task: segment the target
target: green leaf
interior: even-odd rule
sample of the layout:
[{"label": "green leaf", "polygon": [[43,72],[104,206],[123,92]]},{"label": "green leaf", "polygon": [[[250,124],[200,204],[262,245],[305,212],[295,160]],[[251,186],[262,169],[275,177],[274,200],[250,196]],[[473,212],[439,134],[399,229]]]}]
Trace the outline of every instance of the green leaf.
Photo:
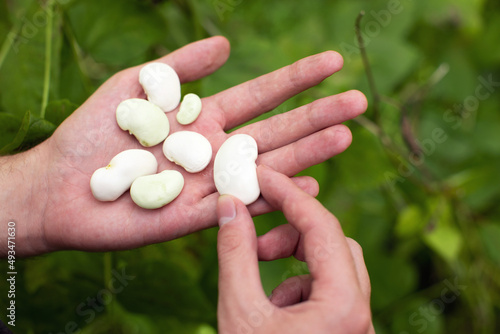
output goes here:
[{"label": "green leaf", "polygon": [[145,315],[129,312],[122,307],[114,298],[112,304],[108,306],[107,312],[83,328],[81,334],[95,334],[116,332],[123,333],[159,333],[158,329],[152,319]]},{"label": "green leaf", "polygon": [[143,248],[138,252],[129,252],[117,254],[118,259],[123,259],[127,266],[127,272],[140,278],[131,282],[126,294],[121,294],[119,299],[122,306],[131,312],[173,316],[183,319],[191,319],[195,318],[201,321],[208,321],[215,313],[214,305],[200,285],[204,268],[202,261],[192,253],[193,249],[188,247],[194,240],[203,245],[203,241],[198,234],[187,237],[163,244],[150,246]]},{"label": "green leaf", "polygon": [[53,124],[57,126],[63,122],[70,114],[79,107],[75,104],[66,99],[63,100],[51,101],[47,106],[45,119]]},{"label": "green leaf", "polygon": [[[473,95],[478,84],[479,84],[477,72],[470,60],[462,51],[462,46],[451,45],[442,51],[443,53],[438,59],[440,63],[447,63],[451,69],[447,74],[431,92],[432,96],[441,99],[455,101],[462,103],[469,96]],[[460,81],[460,85],[455,84]],[[448,108],[452,108],[451,104]]]},{"label": "green leaf", "polygon": [[496,43],[500,38],[500,13],[498,11],[489,11],[487,15],[490,15],[489,19],[484,20],[483,25],[485,26],[481,34],[478,34],[477,38],[474,41],[474,45],[471,49],[475,51],[475,55],[483,64],[483,68],[491,68],[497,64],[500,54],[500,43]]},{"label": "green leaf", "polygon": [[52,282],[69,283],[78,276],[81,279],[89,280],[97,284],[101,284],[101,272],[102,265],[100,259],[102,255],[96,253],[74,252],[57,252],[36,260],[27,262],[24,276],[26,280],[26,288],[31,294],[40,289],[43,289]]},{"label": "green leaf", "polygon": [[487,223],[489,224],[482,225],[479,230],[480,236],[483,244],[489,257],[493,261],[498,265],[500,265],[500,225],[497,223]]},{"label": "green leaf", "polygon": [[211,326],[207,324],[203,324],[199,326],[196,331],[195,334],[217,334],[217,333],[216,329]]},{"label": "green leaf", "polygon": [[425,243],[445,260],[451,263],[456,261],[463,244],[463,238],[459,231],[455,227],[438,225],[435,229],[425,235],[424,238]]},{"label": "green leaf", "polygon": [[356,128],[353,132],[353,141],[350,147],[344,152],[334,159],[338,166],[340,175],[338,177],[344,180],[347,187],[356,191],[364,190],[379,186],[387,183],[386,175],[394,170],[378,139],[364,128]]},{"label": "green leaf", "polygon": [[4,147],[5,145],[9,144],[13,141],[17,134],[20,128],[22,122],[23,121],[9,113],[0,112],[0,147]]},{"label": "green leaf", "polygon": [[[419,334],[423,333],[428,334],[438,334],[447,333],[444,331],[445,325],[445,316],[434,311],[436,300],[434,299],[427,299],[423,296],[418,295],[414,296],[399,307],[390,315],[390,330],[386,333],[407,334]],[[380,333],[377,329],[377,334]]]},{"label": "green leaf", "polygon": [[18,123],[20,124],[17,131],[12,139],[7,143],[3,141],[4,140],[9,140],[9,131],[12,135],[14,132],[14,127],[17,119],[11,115],[2,112],[3,117],[0,117],[0,120],[2,120],[3,128],[2,134],[6,134],[6,137],[2,136],[2,141],[0,144],[0,155],[2,155],[10,153],[19,147],[25,138],[30,126],[31,115],[29,111],[25,113],[23,119]]},{"label": "green leaf", "polygon": [[[44,85],[45,49],[46,41],[45,30],[47,17],[45,11],[45,7],[41,7],[39,3],[35,1],[28,9],[23,17],[19,33],[0,70],[0,108],[20,117],[28,110],[34,115],[40,115]],[[49,99],[54,99],[58,85],[59,56],[61,45],[61,36],[60,29],[53,29],[52,38],[50,87],[49,92]],[[54,27],[59,27],[61,16],[57,10],[54,14]]]},{"label": "green leaf", "polygon": [[9,14],[11,22],[15,23],[16,22],[20,21],[27,20],[30,18],[25,15],[27,14],[27,10],[32,7],[36,0],[17,0],[19,1],[8,2],[8,6],[9,10],[6,12]]},{"label": "green leaf", "polygon": [[500,192],[498,185],[500,182],[500,175],[498,171],[500,170],[500,161],[493,159],[488,159],[488,163],[484,163],[474,168],[467,169],[448,178],[447,184],[458,190],[466,203],[475,210],[481,210],[490,206],[495,205]]},{"label": "green leaf", "polygon": [[8,9],[5,1],[1,1],[3,2],[0,2],[0,41],[4,41],[7,39],[7,35],[9,31],[10,27],[8,16]]},{"label": "green leaf", "polygon": [[[414,68],[420,55],[420,51],[416,48],[402,39],[387,38],[382,35],[374,40],[367,48],[368,56],[373,67],[373,74],[376,79],[377,88],[381,94],[389,94],[405,77],[409,75]],[[366,85],[364,77],[363,84]]]},{"label": "green leaf", "polygon": [[410,205],[403,210],[399,215],[395,229],[396,229],[396,234],[401,237],[409,237],[419,235],[422,231],[426,224],[426,221],[423,213],[419,206],[415,205]]},{"label": "green leaf", "polygon": [[[486,155],[500,157],[500,138],[500,131],[498,131],[498,124],[500,124],[500,113],[496,112],[489,112],[489,110],[495,111],[500,109],[500,101],[492,96],[487,100],[481,101],[481,110],[484,112],[478,112],[475,122],[475,126],[472,133],[468,132],[473,136],[474,146],[474,150],[477,155],[479,149]],[[485,164],[490,164],[492,163],[484,161]],[[500,51],[498,54],[500,60]],[[500,24],[499,29],[500,31]]]},{"label": "green leaf", "polygon": [[136,62],[153,45],[159,42],[166,32],[163,22],[158,13],[147,6],[131,0],[122,1],[108,0],[87,0],[83,1],[75,1],[69,8],[67,13],[76,38],[82,49],[91,54],[96,61],[111,65],[126,66]]},{"label": "green leaf", "polygon": [[457,25],[470,34],[474,34],[480,30],[482,21],[482,9],[486,0],[443,0],[439,1],[431,0],[426,0],[422,2],[426,19],[431,23],[439,26],[440,25],[450,24]]},{"label": "green leaf", "polygon": [[177,4],[170,1],[166,1],[158,4],[158,11],[164,18],[168,33],[164,37],[166,45],[171,49],[175,49],[180,46],[188,44],[189,42],[193,40],[195,33],[191,17],[182,10],[182,4]]},{"label": "green leaf", "polygon": [[37,145],[49,137],[55,131],[56,127],[55,125],[48,121],[35,116],[31,116],[29,128],[26,134],[20,147],[23,151],[24,150],[28,149]]},{"label": "green leaf", "polygon": [[[54,124],[48,121],[32,115],[30,112],[26,112],[19,128],[19,129],[11,141],[3,146],[0,150],[0,155],[11,153],[15,150],[25,150],[35,146],[49,137],[53,133],[56,128]],[[4,139],[11,138],[13,133],[16,122],[14,116],[6,116],[5,113],[0,113],[0,120],[4,119],[6,121],[5,125],[2,125],[5,134]]]},{"label": "green leaf", "polygon": [[365,258],[372,285],[372,306],[374,310],[380,310],[406,295],[415,288],[417,281],[417,274],[413,265],[405,260],[394,255],[390,256],[378,253],[365,254]]},{"label": "green leaf", "polygon": [[437,196],[439,197],[430,198],[427,202],[427,209],[428,213],[426,221],[428,225],[423,237],[424,242],[440,256],[445,260],[451,263],[455,262],[458,257],[464,241],[462,235],[454,224],[451,204],[443,197]]}]

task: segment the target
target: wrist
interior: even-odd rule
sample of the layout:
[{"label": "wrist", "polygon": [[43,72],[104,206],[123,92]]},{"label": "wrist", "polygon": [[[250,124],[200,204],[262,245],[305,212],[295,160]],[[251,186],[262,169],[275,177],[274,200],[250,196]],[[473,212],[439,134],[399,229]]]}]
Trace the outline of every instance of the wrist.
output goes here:
[{"label": "wrist", "polygon": [[11,239],[15,244],[16,256],[23,257],[37,255],[49,251],[44,235],[43,222],[44,213],[47,202],[46,174],[43,169],[47,167],[44,143],[30,150],[10,156],[0,157],[0,185],[2,190],[0,194],[0,201],[2,208],[0,215],[0,257],[6,257],[8,249],[8,228],[9,222],[15,222],[15,239]]}]

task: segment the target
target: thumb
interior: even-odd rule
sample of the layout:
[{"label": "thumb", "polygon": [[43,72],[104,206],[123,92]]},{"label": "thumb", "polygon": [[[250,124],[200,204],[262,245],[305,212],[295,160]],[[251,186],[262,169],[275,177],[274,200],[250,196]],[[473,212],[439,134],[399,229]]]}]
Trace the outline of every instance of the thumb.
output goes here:
[{"label": "thumb", "polygon": [[218,234],[219,280],[219,301],[220,307],[235,305],[239,305],[243,306],[256,298],[266,298],[261,283],[258,265],[257,248],[257,239],[253,221],[245,205],[238,199],[229,195],[224,195],[219,198],[217,206],[217,214],[220,228]]}]

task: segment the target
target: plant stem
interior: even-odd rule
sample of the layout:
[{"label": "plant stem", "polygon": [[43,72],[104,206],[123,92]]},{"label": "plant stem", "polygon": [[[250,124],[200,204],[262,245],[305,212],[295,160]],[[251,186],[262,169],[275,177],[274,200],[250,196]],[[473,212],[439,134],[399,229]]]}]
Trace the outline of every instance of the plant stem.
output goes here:
[{"label": "plant stem", "polygon": [[197,6],[198,5],[191,0],[186,2],[189,8],[190,14],[192,18],[194,24],[195,36],[196,39],[201,39],[205,37],[206,35],[204,28],[202,24],[202,20]]},{"label": "plant stem", "polygon": [[21,21],[15,23],[7,35],[5,41],[4,41],[0,50],[0,70],[8,54],[11,49],[18,34],[21,29],[22,23],[21,25]]},{"label": "plant stem", "polygon": [[87,94],[87,95],[91,95],[94,89],[90,80],[88,72],[85,68],[83,57],[83,52],[75,38],[74,33],[69,23],[69,19],[65,13],[63,13],[63,29],[66,37],[71,47],[72,54],[76,63],[78,70],[82,80],[82,83]]},{"label": "plant stem", "polygon": [[373,98],[373,114],[375,123],[380,124],[380,116],[379,107],[381,98],[376,86],[373,74],[371,68],[363,38],[360,27],[362,19],[366,12],[361,11],[356,20],[355,29],[361,55],[369,85]]},{"label": "plant stem", "polygon": [[[104,285],[108,290],[112,291],[113,287],[111,286],[112,282],[112,263],[113,261],[111,252],[106,252],[103,257],[104,267]],[[107,311],[111,313],[113,312],[113,301],[107,305]]]},{"label": "plant stem", "polygon": [[43,88],[42,101],[40,115],[42,119],[45,117],[45,112],[48,102],[50,87],[51,62],[52,60],[52,36],[53,28],[54,6],[54,0],[49,0],[47,4],[47,23],[45,33],[46,33],[45,56],[44,81]]}]

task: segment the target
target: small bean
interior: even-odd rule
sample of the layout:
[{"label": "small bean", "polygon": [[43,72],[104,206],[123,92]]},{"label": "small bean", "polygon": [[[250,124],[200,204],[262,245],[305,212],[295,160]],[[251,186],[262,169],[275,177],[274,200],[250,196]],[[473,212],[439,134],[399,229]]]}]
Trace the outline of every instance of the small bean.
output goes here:
[{"label": "small bean", "polygon": [[198,117],[202,109],[202,104],[201,100],[198,95],[191,93],[186,95],[185,95],[181,103],[179,112],[177,113],[176,118],[179,124],[183,125],[187,125],[193,123]]}]

